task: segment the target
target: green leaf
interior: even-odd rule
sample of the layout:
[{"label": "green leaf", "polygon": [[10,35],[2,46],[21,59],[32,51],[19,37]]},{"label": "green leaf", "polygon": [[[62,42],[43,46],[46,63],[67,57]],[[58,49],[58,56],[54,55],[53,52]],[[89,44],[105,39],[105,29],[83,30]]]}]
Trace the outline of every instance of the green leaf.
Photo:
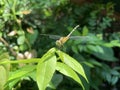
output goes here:
[{"label": "green leaf", "polygon": [[93,34],[89,34],[87,39],[86,40],[87,42],[86,43],[94,45],[103,45],[104,43],[104,41],[103,41],[95,35]]},{"label": "green leaf", "polygon": [[82,35],[84,36],[88,35],[88,31],[89,31],[87,27],[85,25],[83,28]]},{"label": "green leaf", "polygon": [[[36,63],[40,62],[38,63],[42,62],[41,63],[47,59],[49,59],[51,56],[52,54],[53,56],[56,50],[55,48],[51,48],[48,52],[43,55],[42,58],[36,58],[28,59],[24,59],[12,61],[7,61],[3,60],[5,61],[2,60],[0,63],[1,64],[15,63],[13,64],[17,63]],[[1,55],[0,57],[1,59]],[[3,57],[4,57],[4,56],[3,55]]]},{"label": "green leaf", "polygon": [[35,29],[33,34],[27,33],[26,38],[27,36],[27,38],[31,45],[32,44],[35,42],[35,41],[38,35],[38,31],[36,30]]},{"label": "green leaf", "polygon": [[112,86],[113,85],[115,85],[119,79],[119,77],[117,76],[113,76],[111,79]]},{"label": "green leaf", "polygon": [[[10,71],[10,64],[8,63],[7,64],[2,64],[0,65],[0,72],[2,72],[2,73],[0,73],[0,90],[4,90],[5,89],[6,90],[7,87],[6,88],[4,88],[4,86],[8,79],[8,76],[9,76],[9,71]],[[3,53],[0,55],[0,64],[1,62],[9,62],[10,60],[9,60],[9,56],[8,53]],[[4,88],[4,89],[3,89]]]},{"label": "green leaf", "polygon": [[61,51],[59,51],[57,52],[60,57],[61,60],[70,67],[78,73],[83,77],[85,78],[88,83],[88,80],[85,74],[84,70],[82,66],[79,62],[76,62],[78,61],[68,55]]},{"label": "green leaf", "polygon": [[52,58],[50,57],[55,55],[56,48],[52,48],[46,52],[41,58],[39,64],[41,61],[41,63],[45,61],[45,60],[49,60],[49,58]]},{"label": "green leaf", "polygon": [[[40,61],[41,59],[39,58],[34,58],[30,59],[24,59],[12,61],[13,60],[9,61],[6,61],[8,60],[0,62],[0,64],[6,64],[11,63],[15,64],[20,63],[35,63]],[[41,62],[42,62],[43,61],[41,61]]]},{"label": "green leaf", "polygon": [[92,54],[102,60],[109,61],[117,61],[117,58],[114,57],[114,54],[112,48],[105,47],[101,47],[102,50],[103,48],[102,52],[92,52]]},{"label": "green leaf", "polygon": [[102,53],[104,52],[102,47],[97,45],[98,46],[94,45],[87,45],[87,47],[90,51]]},{"label": "green leaf", "polygon": [[17,42],[19,45],[23,44],[25,41],[25,37],[26,36],[22,35],[18,37]]},{"label": "green leaf", "polygon": [[36,70],[35,70],[31,72],[30,72],[28,76],[28,77],[32,78],[32,80],[36,81]]},{"label": "green leaf", "polygon": [[108,73],[104,74],[106,75],[106,79],[110,84],[112,77],[109,73]]},{"label": "green leaf", "polygon": [[53,78],[52,79],[52,83],[54,86],[55,87],[56,87],[62,82],[63,78],[64,77],[60,74],[55,74]]},{"label": "green leaf", "polygon": [[0,76],[0,90],[4,90],[4,84],[6,83],[7,79],[7,73],[6,69],[2,66],[0,66],[0,73],[1,71]]},{"label": "green leaf", "polygon": [[56,88],[51,81],[50,83],[49,81],[48,87],[51,88],[50,90],[52,89],[55,90]]},{"label": "green leaf", "polygon": [[3,33],[0,31],[0,38],[1,38]]},{"label": "green leaf", "polygon": [[26,33],[22,30],[18,30],[17,33],[17,34],[21,36],[25,34]]},{"label": "green leaf", "polygon": [[[42,58],[36,58],[28,59],[24,59],[12,61],[8,61],[4,60],[3,62],[3,59],[0,63],[1,64],[15,63],[13,64],[17,63],[36,63],[40,62],[38,63],[42,62],[41,63],[46,60],[50,58],[52,54],[53,56],[56,50],[55,48],[51,48],[48,52],[43,55]],[[0,57],[1,59],[1,55]]]},{"label": "green leaf", "polygon": [[87,45],[86,48],[91,51],[95,51],[96,53],[96,49],[94,45]]},{"label": "green leaf", "polygon": [[0,61],[4,61],[4,59],[9,59],[9,57],[8,53],[4,53],[0,54]]},{"label": "green leaf", "polygon": [[[6,83],[5,86],[7,88],[7,85],[9,87],[9,90],[12,90],[12,88],[14,87],[14,85],[20,81],[20,78],[18,78],[14,80],[9,83]],[[8,85],[9,85],[9,86]]]},{"label": "green leaf", "polygon": [[21,68],[22,69],[17,70],[11,74],[11,75],[8,80],[8,82],[18,78],[20,78],[27,75],[29,73],[35,70],[36,66],[34,65],[27,65]]},{"label": "green leaf", "polygon": [[104,46],[111,47],[120,47],[120,43],[119,40],[113,40],[108,43],[105,43]]},{"label": "green leaf", "polygon": [[19,46],[19,50],[24,51],[28,49],[28,47],[26,43],[23,43],[23,44]]},{"label": "green leaf", "polygon": [[78,54],[79,52],[78,53],[78,48],[75,46],[73,46],[71,47],[73,52]]},{"label": "green leaf", "polygon": [[7,84],[6,82],[5,87],[6,87],[10,85],[11,89],[17,82],[18,81],[23,77],[26,76],[29,76],[29,73],[33,72],[36,68],[35,64],[34,66],[32,65],[27,65],[25,66],[20,69],[13,72],[11,72],[11,74],[8,80],[7,79]]},{"label": "green leaf", "polygon": [[56,63],[56,56],[55,55],[53,56],[47,60],[41,63],[42,62],[38,63],[37,68],[37,76],[36,77],[38,86],[40,90],[45,90],[45,89],[49,83],[52,78],[53,75],[55,71]]},{"label": "green leaf", "polygon": [[[0,56],[0,63],[3,62],[7,62],[8,61],[9,63],[9,60],[10,62],[8,53],[2,53]],[[8,75],[10,68],[10,64],[8,63],[6,64],[1,65],[4,66],[5,70],[6,69]]]},{"label": "green leaf", "polygon": [[73,69],[71,68],[67,65],[63,63],[57,62],[57,66],[56,69],[63,74],[71,78],[80,84],[84,90],[84,87],[81,81],[75,71],[71,70]]},{"label": "green leaf", "polygon": [[110,73],[115,76],[115,75],[118,76],[120,75],[119,71],[118,71],[114,69],[110,70]]},{"label": "green leaf", "polygon": [[86,62],[88,62],[94,65],[102,67],[101,66],[103,65],[101,63],[93,59],[90,60]]}]

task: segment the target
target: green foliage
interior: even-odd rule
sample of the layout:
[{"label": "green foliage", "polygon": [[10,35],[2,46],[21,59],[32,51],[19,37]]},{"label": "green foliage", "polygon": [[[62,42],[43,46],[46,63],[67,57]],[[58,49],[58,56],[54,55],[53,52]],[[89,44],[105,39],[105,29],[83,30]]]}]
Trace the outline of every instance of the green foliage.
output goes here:
[{"label": "green foliage", "polygon": [[59,54],[61,60],[75,71],[81,75],[81,76],[85,77],[86,81],[88,81],[85,75],[83,68],[76,60],[72,58],[68,55],[60,51],[56,52]]},{"label": "green foliage", "polygon": [[45,90],[46,87],[52,78],[54,71],[55,73],[56,61],[56,56],[51,56],[53,57],[49,57],[48,60],[42,63],[40,63],[42,62],[38,63],[37,70],[37,78],[36,76],[38,86],[40,90]]},{"label": "green foliage", "polygon": [[[10,68],[10,64],[9,63],[7,64],[1,64],[0,67],[0,73],[1,71],[0,76],[0,90],[4,90],[4,86],[8,79],[9,75]],[[9,58],[8,53],[4,53],[0,55],[0,62],[5,61],[9,61]],[[7,90],[7,87],[6,88]]]},{"label": "green foliage", "polygon": [[113,50],[110,48],[104,47],[100,47],[100,51],[103,51],[101,52],[100,53],[98,49],[97,52],[93,52],[92,54],[99,58],[103,60],[109,61],[113,61],[113,62],[118,60],[114,57]]},{"label": "green foliage", "polygon": [[[62,74],[67,76],[70,77],[81,85],[84,90],[84,87],[81,80],[79,78],[77,74],[78,73],[82,76],[88,81],[86,77],[85,73],[82,66],[74,59],[68,55],[54,48],[53,48],[48,51],[48,52],[43,55],[43,57],[36,59],[30,59],[30,60],[28,59],[16,61],[4,61],[0,62],[0,64],[13,63],[32,63],[30,62],[35,63],[36,61],[37,65],[27,65],[23,67],[16,71],[12,72],[10,76],[7,81],[6,86],[6,87],[10,86],[9,87],[11,90],[15,84],[19,81],[22,79],[20,78],[30,77],[32,78],[36,81],[39,89],[41,90],[45,90],[54,75],[55,71],[56,70],[62,73]],[[31,74],[33,71],[36,77],[34,77],[30,76],[33,74]],[[65,58],[60,58],[60,57],[64,57]],[[61,60],[61,62],[59,61],[57,60]],[[54,54],[57,53],[57,55]],[[35,79],[33,78],[36,78],[37,79]],[[55,84],[54,87],[56,86]],[[57,56],[59,57],[56,57]],[[66,56],[68,57],[65,57]]]},{"label": "green foliage", "polygon": [[[0,57],[0,67],[1,72],[0,76],[7,76],[0,79],[0,90],[2,90],[4,83],[7,90],[12,88],[19,89],[23,89],[28,90],[29,87],[34,90],[39,88],[40,90],[51,89],[78,90],[82,89],[76,83],[80,84],[84,89],[89,90],[93,89],[97,90],[102,89],[108,86],[113,89],[119,87],[119,80],[120,76],[119,71],[119,59],[120,37],[120,33],[114,31],[119,29],[113,24],[118,20],[114,18],[116,13],[114,8],[118,4],[118,0],[110,2],[112,0],[105,0],[90,2],[88,3],[87,1],[83,4],[78,5],[71,2],[75,0],[20,0],[0,0],[0,51],[1,56]],[[42,34],[56,34],[65,36],[77,25],[81,26],[72,34],[75,36],[74,40],[70,39],[65,44],[62,48],[64,52],[61,51],[55,48],[49,49],[55,46],[55,42],[49,38],[41,35]],[[71,79],[65,78],[66,75],[76,82],[71,82]],[[10,62],[7,55],[7,54],[3,52],[8,52],[10,58]],[[9,65],[11,62],[11,70],[9,70]],[[82,36],[82,39],[77,37]],[[8,59],[3,59],[6,57]],[[9,74],[10,71],[10,76],[8,76]],[[5,83],[7,79],[7,83]],[[27,84],[25,83],[27,80]],[[63,75],[59,74],[62,73]],[[30,84],[29,86],[28,81]]]}]

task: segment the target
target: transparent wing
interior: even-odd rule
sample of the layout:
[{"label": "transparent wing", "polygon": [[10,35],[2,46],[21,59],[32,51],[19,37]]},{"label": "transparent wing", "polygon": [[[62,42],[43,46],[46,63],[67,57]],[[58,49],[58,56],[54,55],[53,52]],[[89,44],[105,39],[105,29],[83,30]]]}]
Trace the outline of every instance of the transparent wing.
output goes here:
[{"label": "transparent wing", "polygon": [[46,36],[52,39],[60,39],[61,36],[57,35],[53,35],[45,34],[39,34],[45,36]]},{"label": "transparent wing", "polygon": [[89,39],[89,36],[71,36],[70,39],[74,40],[79,39]]},{"label": "transparent wing", "polygon": [[[71,36],[69,37],[71,40],[82,39],[89,39],[91,37],[87,36]],[[55,39],[56,40],[61,38],[63,36],[55,35],[43,34],[39,34],[45,36],[46,36],[52,39]]]}]

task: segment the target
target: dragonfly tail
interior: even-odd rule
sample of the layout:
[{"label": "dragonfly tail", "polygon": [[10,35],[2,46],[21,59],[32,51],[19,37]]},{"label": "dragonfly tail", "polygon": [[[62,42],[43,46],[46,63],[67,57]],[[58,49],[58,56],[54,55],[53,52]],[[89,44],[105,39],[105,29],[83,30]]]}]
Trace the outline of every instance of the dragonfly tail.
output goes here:
[{"label": "dragonfly tail", "polygon": [[66,36],[69,37],[70,37],[73,32],[80,26],[78,24],[77,26],[73,28],[73,30]]}]

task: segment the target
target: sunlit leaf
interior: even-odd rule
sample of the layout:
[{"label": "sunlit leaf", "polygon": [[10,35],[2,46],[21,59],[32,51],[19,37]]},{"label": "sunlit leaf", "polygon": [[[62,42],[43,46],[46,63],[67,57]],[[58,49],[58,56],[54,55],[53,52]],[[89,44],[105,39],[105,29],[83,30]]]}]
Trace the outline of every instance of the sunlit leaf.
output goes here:
[{"label": "sunlit leaf", "polygon": [[14,71],[11,75],[8,80],[8,82],[15,79],[20,78],[26,75],[34,70],[35,70],[36,66],[34,65],[29,65],[25,66],[18,70]]},{"label": "sunlit leaf", "polygon": [[[8,63],[4,64],[1,64],[0,67],[0,73],[1,71],[0,76],[0,90],[5,90],[3,89],[4,87],[4,86],[8,79],[10,68],[10,64]],[[9,61],[9,57],[8,53],[2,53],[0,56],[0,62],[7,61],[5,62]]]},{"label": "sunlit leaf", "polygon": [[86,79],[86,81],[88,81],[83,68],[82,65],[73,58],[61,51],[59,51],[57,52],[60,57],[62,61],[74,70]]},{"label": "sunlit leaf", "polygon": [[[40,61],[41,59],[39,58],[34,58],[30,59],[24,59],[12,61],[4,61],[0,62],[0,64],[4,64],[13,63],[15,64],[20,63],[35,63]],[[42,62],[43,61],[41,61],[41,62]]]},{"label": "sunlit leaf", "polygon": [[8,85],[9,87],[9,89],[12,90],[12,89],[16,83],[18,83],[20,80],[20,78],[18,78],[14,80],[9,82],[8,84],[8,81],[5,85],[5,89]]},{"label": "sunlit leaf", "polygon": [[24,43],[25,41],[25,36],[23,35],[21,36],[19,36],[17,40],[17,43],[20,45]]},{"label": "sunlit leaf", "polygon": [[89,30],[88,29],[85,25],[83,28],[82,35],[85,36],[87,35]]},{"label": "sunlit leaf", "polygon": [[38,86],[40,90],[45,90],[45,89],[51,80],[53,75],[55,71],[56,63],[56,56],[53,56],[51,57],[47,60],[41,63],[42,62],[38,63],[37,68],[37,74],[36,78]]},{"label": "sunlit leaf", "polygon": [[0,61],[3,61],[5,59],[9,59],[9,57],[8,53],[4,53],[0,54]]},{"label": "sunlit leaf", "polygon": [[28,75],[36,69],[36,66],[30,65],[26,65],[28,66],[25,66],[20,69],[13,72],[11,72],[11,74],[5,85],[5,87],[9,86],[9,88],[12,88],[14,84],[15,85],[21,78],[27,76],[25,77],[30,76]]},{"label": "sunlit leaf", "polygon": [[65,64],[63,63],[58,62],[57,65],[56,69],[63,74],[71,78],[80,84],[84,90],[84,87],[80,79],[76,73],[76,72],[71,69],[73,68],[71,68]]},{"label": "sunlit leaf", "polygon": [[4,84],[6,83],[7,79],[7,73],[6,69],[2,66],[0,66],[0,73],[1,71],[0,76],[0,90],[4,90]]},{"label": "sunlit leaf", "polygon": [[17,30],[17,34],[21,36],[25,34],[26,33],[22,30]]}]

